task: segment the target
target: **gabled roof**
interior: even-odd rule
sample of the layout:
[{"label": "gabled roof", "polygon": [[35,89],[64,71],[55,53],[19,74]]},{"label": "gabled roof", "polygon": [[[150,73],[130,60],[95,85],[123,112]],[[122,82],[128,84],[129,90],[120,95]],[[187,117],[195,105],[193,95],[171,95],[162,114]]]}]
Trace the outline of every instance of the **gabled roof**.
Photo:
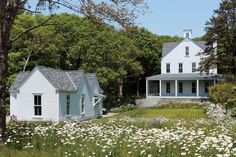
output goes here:
[{"label": "gabled roof", "polygon": [[58,69],[51,68],[42,66],[37,66],[36,68],[40,71],[57,90],[62,91],[75,91],[76,89],[76,88],[71,80],[71,79],[65,71]]},{"label": "gabled roof", "polygon": [[183,39],[181,42],[172,42],[164,43],[163,46],[162,53],[162,57],[164,57],[182,42],[185,41],[191,41],[201,48],[201,49],[205,50],[207,46],[206,47],[206,42],[204,41],[194,41],[188,38]]},{"label": "gabled roof", "polygon": [[26,77],[29,77],[27,76],[31,73],[29,71],[25,72],[22,72],[22,71],[18,73],[15,80],[11,86],[9,90],[10,91],[16,91],[19,85],[22,84]]},{"label": "gabled roof", "polygon": [[211,74],[203,73],[174,73],[170,74],[162,74],[149,77],[146,78],[146,80],[212,80],[217,79],[217,80],[222,78],[222,75],[218,74],[210,73]]},{"label": "gabled roof", "polygon": [[[80,80],[83,74],[83,71],[79,70],[63,71],[63,70],[51,68],[43,66],[36,66],[35,69],[38,69],[42,74],[57,90],[62,91],[75,91],[78,89]],[[26,81],[28,77],[30,77],[34,70],[30,71],[32,72],[21,72],[18,74],[9,91],[12,92],[16,92],[21,85]]]},{"label": "gabled roof", "polygon": [[94,79],[96,76],[96,74],[94,73],[86,73],[86,76],[90,87],[92,87]]}]

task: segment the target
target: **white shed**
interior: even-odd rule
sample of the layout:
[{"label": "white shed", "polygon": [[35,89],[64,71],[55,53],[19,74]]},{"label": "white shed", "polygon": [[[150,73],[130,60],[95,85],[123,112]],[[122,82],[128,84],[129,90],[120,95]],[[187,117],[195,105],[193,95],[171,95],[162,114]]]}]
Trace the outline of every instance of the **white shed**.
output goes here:
[{"label": "white shed", "polygon": [[[93,74],[93,78],[91,82],[89,77],[91,74],[86,75],[83,71],[79,70],[75,70],[65,71],[42,66],[37,66],[30,72],[21,72],[17,75],[16,79],[13,83],[9,90],[10,94],[10,115],[15,116],[17,120],[24,121],[33,121],[37,120],[48,121],[57,121],[74,119],[77,120],[81,120],[99,117],[102,116],[102,104],[104,97],[106,96],[102,95],[100,87],[95,74]],[[97,94],[99,95],[99,105],[94,105],[94,100]],[[97,87],[99,91],[94,90]]]}]

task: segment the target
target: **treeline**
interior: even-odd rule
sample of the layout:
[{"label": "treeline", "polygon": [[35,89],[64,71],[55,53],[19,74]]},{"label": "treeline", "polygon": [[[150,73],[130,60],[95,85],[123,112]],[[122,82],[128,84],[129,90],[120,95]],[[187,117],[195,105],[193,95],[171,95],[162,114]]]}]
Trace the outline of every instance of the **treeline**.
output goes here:
[{"label": "treeline", "polygon": [[[70,14],[60,14],[55,16],[43,26],[38,27],[20,38],[13,44],[9,54],[8,86],[9,87],[14,80],[16,75],[19,71],[26,71],[31,70],[37,65],[41,65],[63,69],[82,69],[88,72],[96,72],[101,86],[107,96],[106,103],[106,107],[113,107],[126,102],[128,98],[135,96],[142,97],[145,92],[145,77],[160,73],[160,65],[162,46],[164,42],[177,41],[181,40],[179,37],[161,36],[156,35],[145,29],[136,27],[129,28],[129,32],[122,30],[117,30],[113,27],[105,24],[97,23],[86,18]],[[23,14],[17,17],[11,37],[12,39],[17,38],[20,34],[33,26],[37,26],[48,18],[43,15],[32,16],[31,14]]]}]

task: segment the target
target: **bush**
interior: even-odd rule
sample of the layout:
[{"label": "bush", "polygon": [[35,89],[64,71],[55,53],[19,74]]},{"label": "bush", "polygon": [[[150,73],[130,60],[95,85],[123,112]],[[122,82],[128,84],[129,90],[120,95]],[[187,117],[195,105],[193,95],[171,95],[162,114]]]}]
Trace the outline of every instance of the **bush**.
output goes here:
[{"label": "bush", "polygon": [[231,115],[232,117],[236,117],[236,107],[234,107],[229,111],[231,111]]},{"label": "bush", "polygon": [[218,103],[219,103],[225,107],[227,113],[227,110],[233,107],[236,107],[236,85],[231,83],[220,83],[214,86],[209,88],[209,95],[213,101],[213,102]]}]

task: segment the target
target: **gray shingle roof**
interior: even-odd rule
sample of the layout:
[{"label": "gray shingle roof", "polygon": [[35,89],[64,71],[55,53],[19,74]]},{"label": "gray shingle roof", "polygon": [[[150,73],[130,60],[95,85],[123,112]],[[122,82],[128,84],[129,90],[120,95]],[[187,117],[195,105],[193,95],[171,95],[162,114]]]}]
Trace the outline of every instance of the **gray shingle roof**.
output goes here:
[{"label": "gray shingle roof", "polygon": [[67,71],[67,73],[71,79],[77,89],[79,87],[79,83],[82,75],[83,75],[83,71],[79,70],[75,70],[71,71]]},{"label": "gray shingle roof", "polygon": [[[82,75],[83,75],[83,71],[79,70],[65,71],[58,69],[51,68],[42,66],[36,66],[36,67],[44,76],[57,90],[62,91],[76,91],[79,85],[80,80]],[[20,85],[30,76],[31,72],[20,72],[17,76],[11,87],[9,91],[12,92],[17,91]]]},{"label": "gray shingle roof", "polygon": [[9,90],[10,91],[16,91],[18,86],[21,84],[22,84],[26,77],[29,77],[27,76],[31,73],[28,71],[26,72],[19,72],[19,74],[17,74],[15,81],[14,81]]},{"label": "gray shingle roof", "polygon": [[[180,42],[172,42],[164,43],[163,46],[162,53],[162,57],[164,57],[176,47],[182,42],[182,41]],[[183,41],[191,41],[193,42],[202,49],[205,50],[206,48],[206,44],[205,46],[206,42],[204,41],[197,41],[197,42],[190,40],[192,39],[185,39],[187,38],[183,39]]]},{"label": "gray shingle roof", "polygon": [[76,89],[73,84],[66,72],[62,70],[58,69],[51,68],[42,66],[37,66],[38,69],[48,80],[57,90],[64,91],[75,91]]},{"label": "gray shingle roof", "polygon": [[198,73],[179,73],[175,74],[162,74],[149,77],[145,78],[148,80],[198,80],[196,79],[201,80],[207,80],[220,79],[222,76],[218,74],[214,74]]}]

